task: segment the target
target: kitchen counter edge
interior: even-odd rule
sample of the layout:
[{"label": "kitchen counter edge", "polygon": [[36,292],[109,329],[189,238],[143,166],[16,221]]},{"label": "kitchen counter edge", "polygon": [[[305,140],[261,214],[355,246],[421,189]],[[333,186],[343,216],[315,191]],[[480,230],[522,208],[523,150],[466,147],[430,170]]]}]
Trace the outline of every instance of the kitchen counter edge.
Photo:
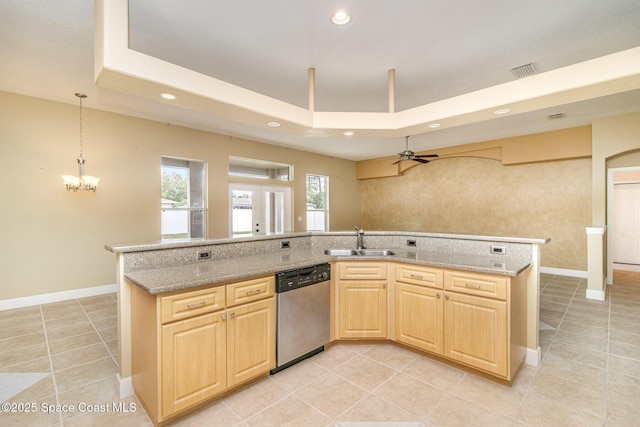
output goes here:
[{"label": "kitchen counter edge", "polygon": [[127,281],[153,295],[210,285],[223,284],[250,278],[274,274],[278,272],[322,263],[340,261],[374,261],[397,262],[457,270],[515,277],[532,265],[528,262],[505,260],[505,262],[496,257],[461,254],[450,254],[400,250],[391,248],[396,254],[392,256],[328,256],[317,250],[299,251],[286,253],[245,256],[163,268],[137,271],[124,274]]}]

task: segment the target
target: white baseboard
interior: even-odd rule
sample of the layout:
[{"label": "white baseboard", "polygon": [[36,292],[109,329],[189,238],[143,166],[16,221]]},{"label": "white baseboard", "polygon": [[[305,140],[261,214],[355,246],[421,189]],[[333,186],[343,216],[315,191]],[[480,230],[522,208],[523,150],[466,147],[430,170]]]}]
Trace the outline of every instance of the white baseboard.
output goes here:
[{"label": "white baseboard", "polygon": [[525,364],[535,367],[539,366],[541,359],[542,355],[540,346],[538,346],[536,350],[528,348],[527,347],[527,351],[525,359]]},{"label": "white baseboard", "polygon": [[132,377],[121,378],[119,373],[115,375],[118,382],[119,388],[119,392],[120,400],[134,395],[134,389],[132,383]]},{"label": "white baseboard", "polygon": [[605,291],[601,291],[597,290],[587,289],[586,292],[586,298],[588,299],[601,301],[605,301]]},{"label": "white baseboard", "polygon": [[640,272],[640,265],[632,264],[625,264],[613,263],[613,269],[615,270],[619,270],[636,272]]},{"label": "white baseboard", "polygon": [[113,293],[117,292],[117,284],[106,285],[52,293],[4,300],[0,300],[0,311],[31,306],[74,299]]},{"label": "white baseboard", "polygon": [[547,267],[542,267],[541,265],[540,270],[541,273],[557,275],[574,277],[583,278],[588,278],[588,271],[576,270]]}]

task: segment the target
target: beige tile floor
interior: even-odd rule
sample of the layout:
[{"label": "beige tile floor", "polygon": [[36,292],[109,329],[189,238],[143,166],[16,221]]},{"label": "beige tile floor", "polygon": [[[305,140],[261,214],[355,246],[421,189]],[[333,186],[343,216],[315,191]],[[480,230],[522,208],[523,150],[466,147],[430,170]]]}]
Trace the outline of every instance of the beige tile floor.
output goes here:
[{"label": "beige tile floor", "polygon": [[[640,273],[616,273],[605,302],[585,300],[586,281],[575,278],[541,275],[541,320],[549,326],[539,332],[544,359],[538,369],[526,365],[511,388],[496,385],[391,345],[339,345],[212,404],[178,423],[184,426],[334,426],[338,427],[499,426],[638,426],[640,422]],[[107,425],[141,426],[151,424],[136,399],[132,397],[121,402],[116,395],[116,295],[107,295],[0,312],[0,400],[18,404],[30,404],[31,413],[0,412],[0,425],[15,426],[100,426]],[[75,412],[63,412],[64,405],[74,405]],[[112,404],[132,410],[116,412]]]}]

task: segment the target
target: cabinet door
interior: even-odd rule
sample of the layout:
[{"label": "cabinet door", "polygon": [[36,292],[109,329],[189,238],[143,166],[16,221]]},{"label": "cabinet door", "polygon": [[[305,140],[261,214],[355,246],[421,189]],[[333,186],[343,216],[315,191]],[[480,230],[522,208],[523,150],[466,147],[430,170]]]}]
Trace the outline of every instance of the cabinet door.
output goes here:
[{"label": "cabinet door", "polygon": [[264,373],[275,367],[275,308],[274,298],[268,299],[228,309],[228,339],[227,382],[229,387]]},{"label": "cabinet door", "polygon": [[386,338],[386,282],[376,281],[364,281],[339,281],[339,310],[340,338]]},{"label": "cabinet door", "polygon": [[508,357],[507,306],[506,302],[450,292],[446,292],[444,307],[444,355],[450,358],[489,372],[506,377],[508,372]]},{"label": "cabinet door", "polygon": [[395,294],[396,315],[395,319],[396,327],[396,340],[418,348],[439,354],[443,353],[443,291],[427,287],[397,282]]},{"label": "cabinet door", "polygon": [[226,324],[223,311],[176,322],[162,326],[162,414],[163,418],[225,390],[226,386]]}]

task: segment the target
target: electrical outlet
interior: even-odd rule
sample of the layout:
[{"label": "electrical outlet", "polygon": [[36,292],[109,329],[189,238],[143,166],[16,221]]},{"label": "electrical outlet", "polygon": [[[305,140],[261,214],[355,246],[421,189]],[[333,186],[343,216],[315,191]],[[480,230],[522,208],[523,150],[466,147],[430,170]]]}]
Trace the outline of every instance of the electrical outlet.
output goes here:
[{"label": "electrical outlet", "polygon": [[503,246],[491,246],[491,253],[493,254],[497,254],[504,255],[506,252],[506,248]]},{"label": "electrical outlet", "polygon": [[210,259],[211,257],[211,251],[209,250],[207,251],[199,251],[198,254],[198,259],[201,260]]},{"label": "electrical outlet", "polygon": [[290,248],[290,241],[282,241],[281,244],[281,248],[283,248],[281,249]]}]

